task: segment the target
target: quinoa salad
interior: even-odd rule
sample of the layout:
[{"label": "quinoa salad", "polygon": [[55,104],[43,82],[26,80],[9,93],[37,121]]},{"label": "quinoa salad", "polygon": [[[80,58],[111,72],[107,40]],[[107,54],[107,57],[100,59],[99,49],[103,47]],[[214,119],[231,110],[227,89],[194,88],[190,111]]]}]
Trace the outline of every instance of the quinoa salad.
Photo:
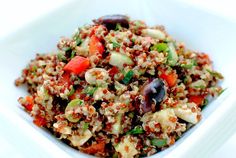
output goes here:
[{"label": "quinoa salad", "polygon": [[60,140],[80,151],[97,157],[130,158],[146,157],[159,152],[171,146],[190,128],[201,120],[201,111],[208,104],[208,100],[221,94],[223,90],[218,83],[224,78],[221,74],[213,69],[212,61],[207,54],[187,49],[183,43],[175,40],[168,34],[163,26],[159,25],[151,27],[141,20],[132,20],[128,17],[123,15],[108,15],[96,19],[90,24],[78,28],[71,38],[62,37],[57,45],[58,51],[53,53],[39,54],[24,68],[21,75],[15,82],[16,86],[27,85],[29,95],[19,98],[18,101],[33,118],[34,124],[47,129]]}]

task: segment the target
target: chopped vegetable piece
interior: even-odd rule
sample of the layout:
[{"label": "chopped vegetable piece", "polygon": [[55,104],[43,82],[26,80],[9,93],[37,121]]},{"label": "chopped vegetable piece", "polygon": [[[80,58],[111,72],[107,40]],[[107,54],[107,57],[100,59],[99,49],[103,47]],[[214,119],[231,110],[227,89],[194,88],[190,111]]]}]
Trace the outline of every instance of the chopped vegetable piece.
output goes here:
[{"label": "chopped vegetable piece", "polygon": [[86,87],[82,93],[88,94],[88,95],[92,96],[97,89],[99,87],[93,87],[89,86],[87,87]]},{"label": "chopped vegetable piece", "polygon": [[105,143],[106,145],[105,141],[102,141],[96,144],[93,144],[90,146],[86,148],[82,149],[82,151],[89,154],[104,153],[105,147]]},{"label": "chopped vegetable piece", "polygon": [[75,112],[76,109],[83,104],[83,101],[79,99],[75,99],[71,101],[70,101],[65,110],[65,117],[71,122],[78,122],[80,119]]},{"label": "chopped vegetable piece", "polygon": [[75,39],[75,41],[77,46],[78,46],[82,43],[82,39],[78,37]]},{"label": "chopped vegetable piece", "polygon": [[65,62],[67,61],[66,57],[61,53],[58,53],[57,56],[60,61]]},{"label": "chopped vegetable piece", "polygon": [[161,73],[159,77],[166,81],[170,88],[171,87],[172,87],[176,85],[177,83],[178,76],[177,75],[175,72],[170,72],[172,73],[168,74],[167,73],[165,70],[161,69],[158,70],[161,72]]},{"label": "chopped vegetable piece", "polygon": [[73,86],[68,95],[68,97],[72,96],[75,92],[75,88],[74,90]]},{"label": "chopped vegetable piece", "polygon": [[23,106],[24,106],[27,111],[32,111],[33,106],[34,102],[33,97],[31,96],[26,96],[25,98],[21,98],[19,99],[22,105]]},{"label": "chopped vegetable piece", "polygon": [[83,126],[83,131],[86,131],[89,127],[89,123],[85,122]]},{"label": "chopped vegetable piece", "polygon": [[191,69],[192,67],[197,65],[196,60],[190,60],[190,62],[185,64],[180,64],[181,67],[187,69]]},{"label": "chopped vegetable piece", "polygon": [[90,64],[89,61],[89,60],[90,59],[79,56],[74,57],[73,59],[71,59],[69,63],[67,63],[63,69],[66,71],[71,72],[77,75],[79,74],[88,68]]},{"label": "chopped vegetable piece", "polygon": [[144,131],[142,127],[143,126],[136,126],[135,128],[131,130],[126,133],[127,135],[132,134],[140,134],[144,133]]},{"label": "chopped vegetable piece", "polygon": [[33,123],[40,127],[41,127],[45,126],[47,122],[46,122],[45,118],[40,116],[36,116],[33,121]]},{"label": "chopped vegetable piece", "polygon": [[204,80],[198,80],[196,81],[191,83],[190,86],[191,88],[196,89],[203,89],[207,87],[207,86]]},{"label": "chopped vegetable piece", "polygon": [[149,36],[156,39],[164,40],[165,39],[165,35],[162,31],[155,29],[144,29],[143,28],[142,33],[144,36]]},{"label": "chopped vegetable piece", "polygon": [[118,48],[122,45],[116,42],[112,42],[113,48]]},{"label": "chopped vegetable piece", "polygon": [[165,43],[159,43],[151,47],[151,50],[157,50],[158,52],[162,52],[167,50],[168,49],[168,45]]},{"label": "chopped vegetable piece", "polygon": [[121,123],[123,114],[122,113],[118,113],[115,117],[116,122],[114,122],[116,123],[112,125],[112,134],[113,134],[117,135],[121,133],[122,128],[122,124]]},{"label": "chopped vegetable piece", "polygon": [[173,43],[169,43],[168,45],[169,49],[168,52],[167,63],[171,66],[175,66],[177,62],[178,58],[178,56]]},{"label": "chopped vegetable piece", "polygon": [[111,52],[111,54],[109,62],[110,64],[117,67],[121,69],[124,67],[124,64],[128,65],[132,65],[134,64],[131,58],[124,54],[123,54],[116,52]]},{"label": "chopped vegetable piece", "polygon": [[205,98],[205,96],[203,95],[192,95],[188,97],[190,103],[191,102],[192,102],[199,106],[201,106],[202,105]]},{"label": "chopped vegetable piece", "polygon": [[104,46],[103,45],[98,38],[94,35],[93,35],[90,40],[89,45],[89,51],[90,55],[102,54],[104,51]]},{"label": "chopped vegetable piece", "polygon": [[122,29],[122,27],[120,23],[117,23],[116,26],[115,31],[118,31]]},{"label": "chopped vegetable piece", "polygon": [[167,145],[167,140],[165,139],[161,139],[155,138],[151,140],[151,144],[158,147],[159,148],[163,147]]},{"label": "chopped vegetable piece", "polygon": [[123,80],[123,82],[124,84],[128,84],[132,78],[134,74],[135,73],[131,70],[127,72]]},{"label": "chopped vegetable piece", "polygon": [[74,50],[71,52],[71,58],[70,56],[71,59],[74,58],[74,57],[76,53]]}]

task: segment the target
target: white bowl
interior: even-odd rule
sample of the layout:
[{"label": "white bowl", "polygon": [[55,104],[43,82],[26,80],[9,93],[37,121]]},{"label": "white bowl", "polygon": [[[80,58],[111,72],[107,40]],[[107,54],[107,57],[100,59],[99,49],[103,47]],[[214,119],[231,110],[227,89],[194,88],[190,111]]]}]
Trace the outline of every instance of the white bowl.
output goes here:
[{"label": "white bowl", "polygon": [[187,4],[172,0],[160,1],[151,0],[143,1],[123,1],[125,0],[113,1],[106,0],[98,1],[90,1],[83,0],[79,1],[74,1],[33,22],[24,28],[17,30],[6,38],[0,41],[1,62],[0,63],[0,85],[1,89],[0,102],[0,115],[2,131],[10,142],[15,145],[17,151],[26,157],[88,157],[88,156],[64,144],[45,130],[37,127],[32,122],[32,118],[25,112],[22,109],[17,102],[17,97],[26,95],[26,89],[22,88],[15,88],[14,81],[19,75],[30,59],[34,58],[36,53],[43,53],[56,51],[56,44],[61,36],[71,36],[74,31],[77,27],[91,22],[91,20],[107,14],[127,14],[133,19],[140,19],[145,21],[150,25],[161,24],[165,26],[169,34],[179,41],[185,42],[186,46],[191,49],[208,53],[213,61],[215,68],[225,76],[222,86],[227,89],[222,95],[208,105],[203,111],[203,118],[200,123],[193,127],[173,146],[151,157],[207,157],[211,155],[233,132],[236,128],[235,121],[236,108],[232,108],[235,104],[234,93],[235,86],[234,81],[236,75],[233,71],[236,66],[236,49],[235,45],[236,29],[236,23],[228,21],[222,17],[218,17],[204,10],[195,8]]}]

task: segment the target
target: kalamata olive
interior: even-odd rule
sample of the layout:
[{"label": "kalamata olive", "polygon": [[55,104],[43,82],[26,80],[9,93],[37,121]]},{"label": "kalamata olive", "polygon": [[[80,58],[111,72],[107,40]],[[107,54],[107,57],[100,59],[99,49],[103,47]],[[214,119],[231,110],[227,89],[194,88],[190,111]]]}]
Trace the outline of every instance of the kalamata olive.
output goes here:
[{"label": "kalamata olive", "polygon": [[154,79],[153,81],[146,85],[144,87],[142,91],[142,95],[144,96],[144,101],[141,105],[141,108],[144,113],[151,111],[152,111],[152,103],[154,102],[157,108],[158,105],[162,102],[164,98],[166,93],[165,91],[165,87],[164,82],[160,79]]},{"label": "kalamata olive", "polygon": [[113,30],[115,29],[117,24],[120,24],[122,27],[129,28],[129,18],[127,16],[123,15],[122,15],[116,14],[118,15],[109,15],[103,16],[95,20],[93,20],[94,23],[103,25],[109,30]]}]

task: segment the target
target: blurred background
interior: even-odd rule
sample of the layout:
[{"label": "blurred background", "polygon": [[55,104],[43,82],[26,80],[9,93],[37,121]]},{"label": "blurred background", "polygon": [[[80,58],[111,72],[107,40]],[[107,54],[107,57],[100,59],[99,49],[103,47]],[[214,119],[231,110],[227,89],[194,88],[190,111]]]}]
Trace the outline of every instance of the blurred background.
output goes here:
[{"label": "blurred background", "polygon": [[[62,6],[71,1],[69,0],[11,0],[0,0],[0,39],[4,39],[7,35],[15,31],[41,16],[45,15],[55,9]],[[177,0],[179,1],[183,1],[190,4],[208,11],[219,16],[226,18],[232,21],[236,21],[236,9],[235,11],[236,2],[233,0]],[[235,134],[225,142],[212,157],[215,158],[223,158],[221,157],[230,158],[236,158],[236,151],[235,153],[236,146],[236,134]],[[0,158],[10,157],[8,153],[16,151],[17,146],[10,144],[4,136],[0,130]],[[10,158],[11,157],[19,157],[19,154],[11,154]]]}]

